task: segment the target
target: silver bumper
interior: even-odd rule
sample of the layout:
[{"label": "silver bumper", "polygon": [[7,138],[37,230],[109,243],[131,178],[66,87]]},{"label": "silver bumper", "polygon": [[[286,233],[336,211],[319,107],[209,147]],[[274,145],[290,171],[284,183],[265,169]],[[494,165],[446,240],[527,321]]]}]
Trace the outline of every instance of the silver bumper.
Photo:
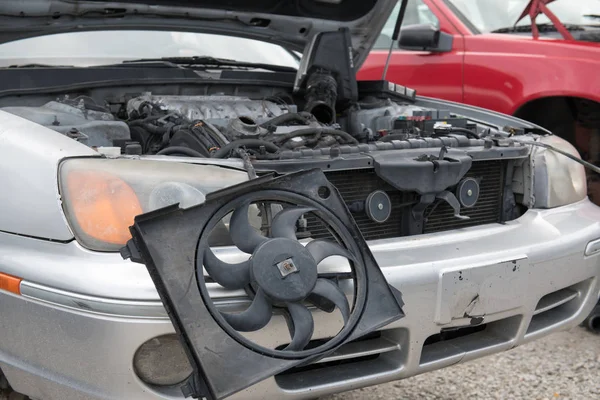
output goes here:
[{"label": "silver bumper", "polygon": [[[266,398],[281,399],[311,398],[403,378],[505,350],[579,323],[586,317],[598,299],[600,271],[600,209],[586,201],[558,209],[529,211],[521,219],[502,225],[492,225],[436,234],[370,243],[372,251],[390,283],[403,292],[406,317],[360,344],[350,344],[317,368],[294,371],[262,382],[235,396],[240,399]],[[54,244],[4,234],[0,238],[0,271],[23,277],[22,296],[0,293],[2,323],[0,327],[0,367],[16,390],[41,400],[96,399],[181,399],[178,392],[147,387],[135,376],[132,362],[135,351],[146,339],[174,332],[143,266],[123,262],[116,256],[91,253],[74,244]],[[318,336],[327,337],[327,317],[316,315]],[[283,323],[273,327],[286,333]],[[446,340],[439,340],[442,329]]]}]

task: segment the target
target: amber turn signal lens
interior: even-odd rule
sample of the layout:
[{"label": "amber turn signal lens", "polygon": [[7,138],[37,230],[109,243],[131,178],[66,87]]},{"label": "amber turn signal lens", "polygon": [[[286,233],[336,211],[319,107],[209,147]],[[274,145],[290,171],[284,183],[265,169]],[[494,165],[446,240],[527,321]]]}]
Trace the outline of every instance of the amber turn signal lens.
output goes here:
[{"label": "amber turn signal lens", "polygon": [[86,170],[75,170],[68,173],[66,183],[70,205],[73,215],[84,233],[95,239],[112,244],[125,244],[131,237],[129,228],[133,223],[135,216],[143,213],[138,197],[130,186],[117,176],[102,171]]},{"label": "amber turn signal lens", "polygon": [[22,279],[6,274],[0,273],[0,290],[4,290],[12,293],[20,295],[20,284]]}]

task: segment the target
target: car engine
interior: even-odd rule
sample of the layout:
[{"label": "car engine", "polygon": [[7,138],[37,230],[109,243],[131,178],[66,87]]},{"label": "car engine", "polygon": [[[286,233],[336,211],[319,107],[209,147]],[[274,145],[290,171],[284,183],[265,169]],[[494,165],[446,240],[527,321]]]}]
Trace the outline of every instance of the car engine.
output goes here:
[{"label": "car engine", "polygon": [[[143,93],[127,100],[119,112],[112,112],[109,107],[99,105],[90,97],[82,96],[71,99],[67,96],[36,107],[22,106],[0,108],[3,110],[43,125],[94,148],[118,148],[117,154],[149,154],[223,158],[235,155],[235,150],[241,148],[257,159],[289,158],[296,154],[321,154],[323,149],[339,148],[343,152],[355,152],[380,148],[384,142],[403,149],[414,139],[425,140],[442,137],[453,137],[470,144],[467,139],[477,139],[499,132],[495,127],[482,126],[447,111],[421,107],[408,103],[370,96],[350,105],[338,115],[321,111],[314,114],[282,98],[252,99],[248,97],[224,95],[179,96]],[[418,147],[426,147],[422,142]],[[322,121],[324,115],[327,122]]]},{"label": "car engine", "polygon": [[[335,111],[325,96],[323,101],[300,98],[291,94],[262,98],[221,94],[215,95],[167,95],[144,92],[122,97],[120,102],[95,102],[90,96],[63,97],[39,106],[4,107],[0,109],[34,121],[91,147],[108,156],[140,156],[149,155],[206,158],[242,158],[252,164],[259,174],[269,172],[283,173],[318,167],[324,169],[329,180],[337,187],[367,239],[377,239],[452,229],[511,219],[519,215],[513,201],[503,201],[509,161],[498,160],[496,143],[509,134],[497,126],[476,121],[446,110],[422,106],[411,100],[406,88],[385,82],[359,82],[359,99]],[[307,218],[303,229],[314,237],[327,238],[329,234],[316,219]],[[489,152],[489,160],[473,161],[467,152],[475,148]],[[477,193],[477,199],[470,205],[465,193]],[[381,217],[373,207],[377,201],[384,206]],[[433,179],[429,176],[431,168],[440,170]],[[504,154],[520,150],[504,148]],[[418,208],[419,214],[405,214]],[[464,176],[456,181],[453,176]],[[514,198],[511,192],[505,198]]]}]

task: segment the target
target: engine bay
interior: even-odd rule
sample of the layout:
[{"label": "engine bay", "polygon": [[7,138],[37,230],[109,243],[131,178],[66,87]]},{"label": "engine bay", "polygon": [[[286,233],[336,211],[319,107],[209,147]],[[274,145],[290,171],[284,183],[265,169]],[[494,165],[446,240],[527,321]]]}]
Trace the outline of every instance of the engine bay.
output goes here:
[{"label": "engine bay", "polygon": [[[500,138],[519,133],[517,129],[494,125],[486,117],[474,120],[447,109],[422,105],[416,101],[416,91],[385,80],[357,82],[352,58],[347,49],[351,47],[351,38],[348,29],[316,34],[308,54],[304,55],[297,71],[272,71],[212,69],[194,64],[184,68],[165,68],[165,64],[139,64],[140,72],[147,76],[154,71],[183,72],[196,78],[200,73],[206,85],[203,91],[182,86],[170,91],[155,79],[153,89],[134,91],[130,84],[113,93],[92,90],[88,87],[78,93],[62,93],[51,101],[33,106],[19,98],[21,105],[0,103],[0,109],[33,121],[64,134],[105,154],[116,155],[170,155],[209,158],[239,157],[261,161],[307,158],[363,153],[381,150],[484,146],[484,138]],[[87,73],[91,78],[107,73],[135,75],[135,71],[129,68],[99,68],[95,70],[78,71],[78,76]],[[35,70],[28,75],[29,82],[35,79]],[[42,72],[38,70],[37,79],[46,79]],[[190,81],[197,85],[198,78]]]},{"label": "engine bay", "polygon": [[[158,95],[148,92],[133,96],[120,104],[99,104],[89,96],[70,97],[65,95],[40,106],[7,106],[0,109],[50,128],[100,151],[112,154],[165,155],[224,158],[236,155],[235,150],[243,148],[255,159],[273,159],[290,157],[290,150],[298,154],[304,150],[328,149],[343,146],[350,152],[365,151],[364,144],[402,142],[448,137],[473,140],[464,144],[477,145],[485,137],[501,134],[497,127],[479,124],[449,111],[422,107],[400,98],[386,98],[382,89],[378,94],[368,94],[358,101],[348,104],[341,112],[318,98],[310,103],[287,92],[278,97],[255,99],[245,96],[225,95]],[[376,85],[388,85],[393,92],[406,91],[403,87],[385,82],[365,82],[360,85],[370,89]]]}]

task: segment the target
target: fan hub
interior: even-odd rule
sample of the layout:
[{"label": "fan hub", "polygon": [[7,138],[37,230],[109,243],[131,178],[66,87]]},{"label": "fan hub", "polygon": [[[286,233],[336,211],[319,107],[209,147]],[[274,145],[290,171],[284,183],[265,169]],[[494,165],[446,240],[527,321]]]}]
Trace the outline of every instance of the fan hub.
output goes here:
[{"label": "fan hub", "polygon": [[257,247],[252,256],[252,273],[254,280],[272,300],[283,302],[296,302],[305,299],[314,288],[318,277],[317,265],[313,257],[305,247],[295,240],[284,238],[274,238],[266,241]]}]

